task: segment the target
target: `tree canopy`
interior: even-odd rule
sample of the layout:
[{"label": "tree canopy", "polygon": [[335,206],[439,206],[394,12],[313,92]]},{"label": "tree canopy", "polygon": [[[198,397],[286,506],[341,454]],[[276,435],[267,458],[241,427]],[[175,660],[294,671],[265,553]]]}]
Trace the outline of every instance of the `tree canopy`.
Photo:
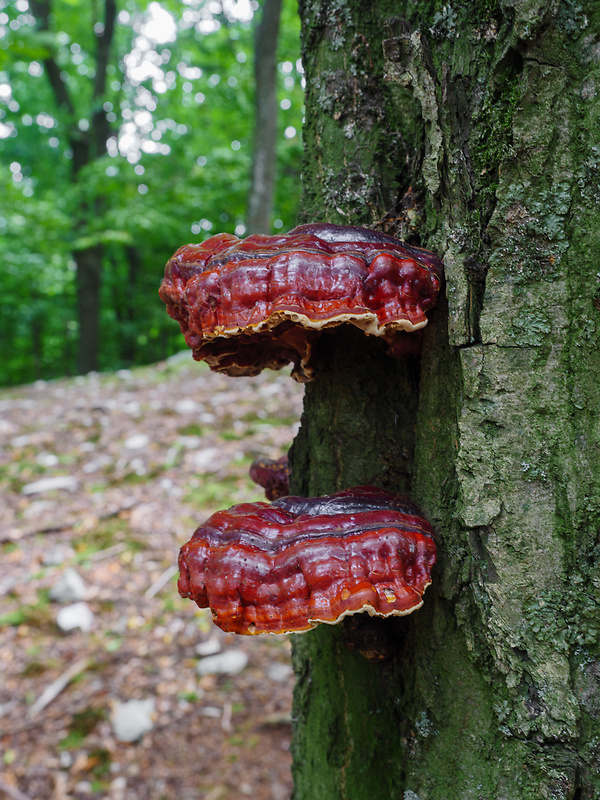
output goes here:
[{"label": "tree canopy", "polygon": [[[155,295],[165,261],[178,246],[223,231],[245,235],[254,121],[254,30],[261,11],[257,2],[146,2],[138,0],[73,3],[68,0],[0,0],[0,141],[4,190],[0,198],[0,242],[2,311],[0,329],[4,356],[0,365],[0,385],[73,373],[80,327],[76,310],[77,255],[97,249],[101,256],[99,369],[116,368],[163,358],[181,345],[177,327],[168,319]],[[278,51],[278,99],[277,180],[272,219],[273,231],[294,225],[297,211],[303,92],[296,9],[292,1],[283,4]],[[112,8],[115,26],[109,49],[103,47]],[[78,148],[86,148],[87,158],[78,159]]]}]

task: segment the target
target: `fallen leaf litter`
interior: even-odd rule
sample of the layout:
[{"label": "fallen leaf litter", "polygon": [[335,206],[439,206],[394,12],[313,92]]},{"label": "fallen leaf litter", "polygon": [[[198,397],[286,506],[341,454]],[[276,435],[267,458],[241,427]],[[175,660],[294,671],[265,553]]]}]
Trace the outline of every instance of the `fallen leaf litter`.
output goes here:
[{"label": "fallen leaf litter", "polygon": [[[225,800],[251,795],[258,800],[282,800],[290,795],[290,718],[292,683],[288,636],[245,641],[214,628],[207,611],[200,611],[177,595],[175,565],[178,549],[201,519],[228,504],[263,499],[262,490],[248,479],[248,467],[256,457],[279,458],[287,449],[298,427],[303,390],[284,374],[268,372],[247,380],[215,375],[183,354],[153,367],[0,390],[0,544],[4,566],[0,574],[0,709],[1,795],[43,800],[103,798],[110,800]],[[61,630],[56,621],[60,610],[81,604],[89,609],[90,630]],[[129,709],[139,717],[139,733],[126,726],[128,742],[116,738],[115,721]],[[203,660],[232,651],[224,672],[209,671]]]}]

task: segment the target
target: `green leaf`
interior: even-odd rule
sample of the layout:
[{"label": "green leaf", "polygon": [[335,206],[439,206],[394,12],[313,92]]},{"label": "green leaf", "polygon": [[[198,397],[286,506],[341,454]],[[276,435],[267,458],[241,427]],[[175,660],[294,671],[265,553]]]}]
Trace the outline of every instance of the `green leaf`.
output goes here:
[{"label": "green leaf", "polygon": [[5,50],[9,58],[17,59],[23,61],[43,60],[49,58],[52,54],[56,46],[56,34],[48,31],[40,31],[33,29],[28,29],[21,26],[16,33],[12,35]]},{"label": "green leaf", "polygon": [[24,623],[28,617],[21,609],[16,609],[8,612],[0,616],[0,627],[18,626]]}]

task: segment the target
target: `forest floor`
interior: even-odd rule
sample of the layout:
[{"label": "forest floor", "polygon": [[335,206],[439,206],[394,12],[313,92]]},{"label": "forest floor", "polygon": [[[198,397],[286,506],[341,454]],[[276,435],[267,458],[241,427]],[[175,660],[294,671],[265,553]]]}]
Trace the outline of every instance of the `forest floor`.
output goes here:
[{"label": "forest floor", "polygon": [[[258,455],[274,459],[286,452],[299,424],[303,389],[286,375],[266,372],[253,379],[233,379],[212,373],[183,353],[153,367],[34,384],[0,391],[0,717],[0,796],[20,800],[240,800],[285,800],[291,793],[290,760],[292,677],[288,636],[242,637],[223,633],[211,623],[210,613],[177,596],[175,569],[178,550],[201,521],[218,509],[244,501],[264,500],[264,494],[248,478],[249,463]],[[136,741],[122,741],[115,730],[115,713],[129,700],[148,700],[151,728]],[[243,651],[248,661],[238,674],[217,674],[200,666],[211,652]],[[88,616],[89,629],[65,630],[57,615],[75,603]],[[66,573],[79,576],[74,597],[54,599]]]}]

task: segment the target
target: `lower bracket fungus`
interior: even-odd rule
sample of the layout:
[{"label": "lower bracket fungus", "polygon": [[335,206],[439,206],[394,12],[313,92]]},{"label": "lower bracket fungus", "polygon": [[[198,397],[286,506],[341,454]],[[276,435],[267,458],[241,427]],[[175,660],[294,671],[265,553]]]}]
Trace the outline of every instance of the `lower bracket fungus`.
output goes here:
[{"label": "lower bracket fungus", "polygon": [[218,234],[199,244],[189,244],[180,248],[167,263],[159,293],[170,316],[178,322],[195,359],[205,361],[212,369],[233,376],[258,374],[264,368],[278,369],[292,362],[292,375],[301,382],[312,379],[311,352],[322,331],[347,322],[386,342],[393,357],[414,353],[420,342],[412,334],[427,325],[426,312],[435,304],[441,284],[443,263],[431,252],[407,245],[393,237],[363,228],[322,223],[297,227],[284,235],[252,235],[242,240],[231,234]]},{"label": "lower bracket fungus", "polygon": [[407,615],[422,605],[424,591],[430,583],[436,552],[432,528],[415,505],[407,499],[374,487],[361,486],[326,496],[314,498],[283,497],[270,504],[263,502],[241,504],[216,513],[197,529],[180,553],[179,594],[195,601],[200,608],[210,607],[214,622],[224,631],[245,634],[303,632],[321,623],[335,624],[346,616],[360,612],[382,617]]}]

